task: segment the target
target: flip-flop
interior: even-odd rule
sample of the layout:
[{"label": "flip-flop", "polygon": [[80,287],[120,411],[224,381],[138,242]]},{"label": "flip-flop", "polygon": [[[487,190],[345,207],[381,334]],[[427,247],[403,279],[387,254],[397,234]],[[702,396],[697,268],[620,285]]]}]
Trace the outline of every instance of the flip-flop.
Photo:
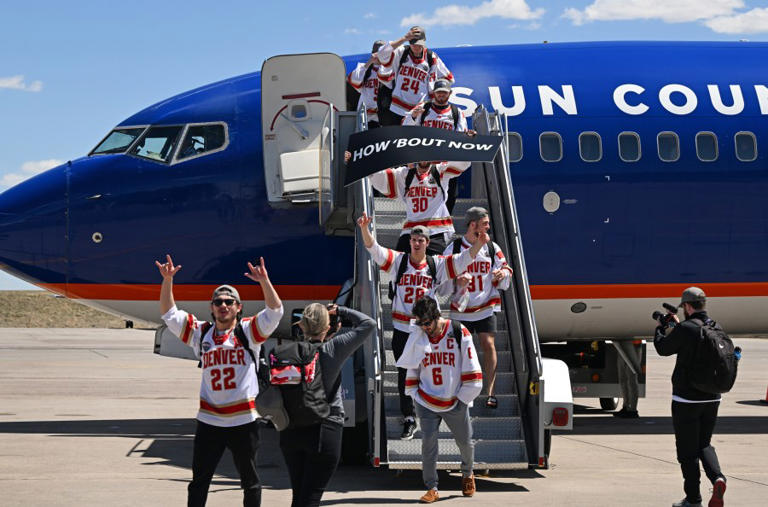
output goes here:
[{"label": "flip-flop", "polygon": [[498,405],[498,401],[496,397],[494,396],[488,396],[485,404],[487,408],[491,408],[495,409]]}]

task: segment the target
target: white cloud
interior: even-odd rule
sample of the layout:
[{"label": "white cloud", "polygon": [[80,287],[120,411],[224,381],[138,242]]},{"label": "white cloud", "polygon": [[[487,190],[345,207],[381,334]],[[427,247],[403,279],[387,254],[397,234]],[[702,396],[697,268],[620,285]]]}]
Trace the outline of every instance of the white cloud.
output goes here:
[{"label": "white cloud", "polygon": [[450,5],[438,8],[430,15],[422,13],[413,14],[402,19],[400,25],[404,27],[409,27],[414,25],[431,26],[473,25],[482,19],[493,18],[528,20],[538,19],[544,14],[545,10],[541,9],[532,10],[528,5],[526,0],[489,0],[473,7],[462,5]]},{"label": "white cloud", "polygon": [[710,0],[706,1],[696,0],[597,0],[582,10],[569,8],[564,11],[563,17],[570,19],[576,26],[593,21],[633,20],[642,19],[657,19],[669,23],[691,22],[708,19],[719,16],[732,16],[736,9],[743,8],[745,4],[743,0]]},{"label": "white cloud", "polygon": [[364,20],[365,19],[373,19],[377,17],[376,13],[370,12],[363,15]]},{"label": "white cloud", "polygon": [[344,31],[345,35],[346,34],[358,35],[362,33],[361,32],[358,28],[346,28]]},{"label": "white cloud", "polygon": [[35,175],[43,172],[51,168],[55,167],[64,163],[64,161],[56,159],[49,159],[45,160],[24,162],[18,172],[8,173],[4,174],[0,179],[0,187],[10,187],[19,183]]},{"label": "white cloud", "polygon": [[704,22],[704,24],[717,33],[736,34],[759,33],[768,32],[768,8],[756,8],[749,11],[737,15],[715,17]]},{"label": "white cloud", "polygon": [[0,77],[0,88],[11,89],[33,92],[40,92],[43,87],[42,81],[37,80],[27,84],[24,80],[24,75],[15,75],[17,76],[5,77]]}]

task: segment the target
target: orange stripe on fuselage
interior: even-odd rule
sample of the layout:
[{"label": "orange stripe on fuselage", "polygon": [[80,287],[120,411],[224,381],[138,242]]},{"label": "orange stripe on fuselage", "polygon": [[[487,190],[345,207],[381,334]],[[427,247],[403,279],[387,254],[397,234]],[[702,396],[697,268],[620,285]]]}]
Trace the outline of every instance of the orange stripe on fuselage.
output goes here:
[{"label": "orange stripe on fuselage", "polygon": [[[695,283],[673,284],[612,284],[590,285],[531,285],[531,295],[534,300],[576,299],[627,299],[650,298],[679,298],[683,290],[692,285],[702,288],[709,297],[742,297],[761,296],[768,297],[768,282],[751,282],[749,283]],[[121,300],[159,300],[160,284],[157,284],[38,284],[41,288],[60,294],[72,299]],[[340,286],[330,285],[276,285],[275,288],[282,299],[291,300],[331,300],[337,295]],[[176,284],[174,288],[174,298],[181,301],[209,300],[213,290],[219,285],[208,285]],[[235,285],[244,300],[263,300],[263,293],[258,285]]]}]

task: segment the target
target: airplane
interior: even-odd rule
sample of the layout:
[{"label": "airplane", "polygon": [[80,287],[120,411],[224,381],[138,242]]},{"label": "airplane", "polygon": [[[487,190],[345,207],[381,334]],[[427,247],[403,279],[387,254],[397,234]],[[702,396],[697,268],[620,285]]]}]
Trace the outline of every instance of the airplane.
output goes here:
[{"label": "airplane", "polygon": [[[649,317],[664,301],[675,302],[685,288],[694,284],[706,290],[712,315],[731,333],[768,332],[768,266],[768,208],[763,197],[768,191],[766,116],[768,112],[768,44],[749,42],[592,42],[439,48],[435,50],[457,78],[451,99],[469,118],[479,106],[506,116],[509,163],[539,341],[570,344],[562,355],[573,371],[608,371],[611,359],[604,341],[650,337],[656,324]],[[317,164],[316,141],[308,132],[321,127],[328,109],[345,110],[344,75],[368,54],[345,56],[338,65],[307,64],[305,69],[279,65],[197,88],[152,105],[120,122],[90,153],[23,182],[0,194],[0,268],[19,278],[82,303],[130,318],[158,321],[159,281],[153,262],[170,252],[184,267],[175,280],[176,300],[193,312],[206,316],[211,291],[222,282],[236,284],[248,309],[258,305],[262,292],[243,278],[244,265],[261,255],[287,309],[301,308],[310,301],[332,301],[354,273],[354,222],[330,231],[318,224],[318,171],[301,173],[305,164]],[[610,396],[610,392],[588,389],[589,380],[572,383],[576,395]],[[460,180],[461,196],[472,194],[469,173]],[[281,144],[280,132],[291,132],[294,151]]]}]

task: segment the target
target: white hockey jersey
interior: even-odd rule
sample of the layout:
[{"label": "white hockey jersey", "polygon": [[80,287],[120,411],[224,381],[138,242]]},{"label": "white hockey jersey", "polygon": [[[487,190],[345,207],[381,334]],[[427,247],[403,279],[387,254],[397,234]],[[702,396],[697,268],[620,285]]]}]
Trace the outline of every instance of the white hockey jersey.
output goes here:
[{"label": "white hockey jersey", "polygon": [[[434,256],[435,262],[436,280],[432,279],[426,259],[421,265],[416,265],[408,258],[406,269],[397,288],[394,301],[392,303],[392,320],[394,328],[404,332],[409,332],[413,304],[425,294],[435,298],[435,290],[447,280],[455,277],[466,269],[472,259],[468,249],[460,254],[445,257],[441,256]],[[389,272],[394,280],[403,257],[409,254],[382,247],[375,241],[373,246],[367,249],[373,260],[384,271]]]},{"label": "white hockey jersey", "polygon": [[405,393],[413,398],[415,402],[435,412],[445,412],[451,410],[460,400],[469,406],[482,389],[482,373],[478,357],[470,333],[464,326],[460,325],[462,337],[454,337],[452,322],[448,320],[438,336],[431,340],[423,330],[414,323],[403,353],[397,363],[397,367],[406,368]]},{"label": "white hockey jersey", "polygon": [[[488,245],[484,245],[476,257],[464,271],[473,276],[467,287],[469,299],[465,309],[461,310],[458,301],[458,293],[453,296],[451,303],[451,318],[471,322],[482,320],[492,315],[492,313],[500,311],[501,298],[498,291],[507,289],[510,285],[512,272],[500,247],[494,243],[494,259],[490,259]],[[493,272],[496,268],[507,271],[507,276],[497,283],[493,282]],[[463,236],[460,240],[462,252],[472,247]],[[446,248],[443,255],[452,255],[454,246],[451,241]]]},{"label": "white hockey jersey", "polygon": [[378,72],[379,65],[371,64],[371,71],[367,80],[363,81],[368,67],[363,63],[358,63],[355,69],[347,75],[347,82],[361,94],[358,103],[358,110],[364,103],[369,121],[378,121],[377,106],[377,98],[379,85]]},{"label": "white hockey jersey", "polygon": [[[191,347],[202,364],[202,375],[200,391],[200,401],[197,419],[207,424],[223,427],[239,426],[254,421],[258,416],[255,400],[258,393],[258,384],[253,360],[234,334],[234,328],[228,333],[219,335],[214,325],[202,336],[202,322],[194,316],[173,306],[162,318],[169,330],[179,337],[183,343]],[[262,344],[277,327],[284,309],[274,310],[267,307],[254,317],[242,318],[241,325],[253,354],[257,359]]]},{"label": "white hockey jersey", "polygon": [[442,162],[436,165],[440,177],[440,181],[435,181],[431,170],[423,175],[415,174],[406,194],[405,184],[409,169],[407,166],[384,170],[369,176],[372,185],[385,196],[391,198],[401,197],[406,206],[406,219],[400,234],[409,234],[412,227],[422,225],[429,227],[431,235],[448,232],[454,233],[453,221],[446,205],[448,190],[449,180],[462,174],[472,164],[468,162],[451,162]]},{"label": "white hockey jersey", "polygon": [[415,120],[411,114],[405,116],[402,125],[407,126],[412,125],[445,129],[460,132],[466,132],[468,129],[467,122],[463,112],[459,110],[456,124],[454,129],[454,120],[451,105],[449,104],[441,108],[432,104],[421,122],[422,114],[418,114]]},{"label": "white hockey jersey", "polygon": [[[407,46],[403,45],[393,49],[389,42],[379,49],[377,55],[380,63],[378,77],[382,84],[392,89],[392,102],[390,108],[392,112],[401,116],[407,115],[418,104],[431,97],[434,81],[441,78],[454,82],[454,77],[436,53],[432,52],[433,58],[431,67],[425,51],[422,58],[415,59]],[[404,51],[409,51],[408,55],[401,65],[401,61]]]}]

